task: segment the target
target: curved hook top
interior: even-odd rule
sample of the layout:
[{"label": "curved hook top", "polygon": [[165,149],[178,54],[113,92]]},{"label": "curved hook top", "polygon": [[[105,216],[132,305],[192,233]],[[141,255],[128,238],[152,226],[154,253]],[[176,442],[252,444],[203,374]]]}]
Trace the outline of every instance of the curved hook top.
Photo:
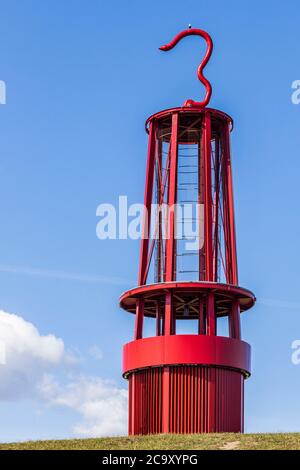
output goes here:
[{"label": "curved hook top", "polygon": [[212,39],[208,33],[200,29],[192,28],[183,31],[176,35],[174,39],[169,43],[158,48],[163,51],[168,51],[175,47],[178,42],[183,38],[190,35],[197,35],[203,37],[207,43],[207,47],[205,55],[197,70],[197,74],[198,78],[205,87],[206,91],[204,100],[201,102],[197,102],[190,99],[186,101],[183,106],[205,107],[209,102],[211,97],[212,91],[212,87],[209,81],[205,78],[203,74],[203,70],[207,64],[211,56],[213,49],[213,43]]}]

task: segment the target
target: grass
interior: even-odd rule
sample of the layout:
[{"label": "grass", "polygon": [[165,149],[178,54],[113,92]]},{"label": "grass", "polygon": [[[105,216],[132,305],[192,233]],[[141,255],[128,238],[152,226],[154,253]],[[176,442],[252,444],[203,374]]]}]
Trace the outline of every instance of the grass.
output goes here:
[{"label": "grass", "polygon": [[145,436],[84,439],[57,440],[41,441],[31,441],[19,443],[14,443],[0,444],[0,450],[295,450],[300,449],[300,433],[256,434],[235,434],[212,434],[168,435],[153,435]]}]

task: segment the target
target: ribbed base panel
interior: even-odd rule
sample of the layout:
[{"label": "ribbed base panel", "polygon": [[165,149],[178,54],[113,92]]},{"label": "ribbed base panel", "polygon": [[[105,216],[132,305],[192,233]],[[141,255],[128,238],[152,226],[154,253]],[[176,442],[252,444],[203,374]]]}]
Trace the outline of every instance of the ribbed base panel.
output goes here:
[{"label": "ribbed base panel", "polygon": [[242,372],[216,367],[192,366],[172,366],[147,369],[134,372],[128,377],[129,381],[129,434],[180,433],[236,432],[243,432],[243,416],[244,378]]}]

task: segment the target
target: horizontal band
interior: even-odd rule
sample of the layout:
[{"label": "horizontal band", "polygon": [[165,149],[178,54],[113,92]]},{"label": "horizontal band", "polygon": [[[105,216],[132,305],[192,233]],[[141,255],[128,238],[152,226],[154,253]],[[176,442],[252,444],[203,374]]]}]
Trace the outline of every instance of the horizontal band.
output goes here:
[{"label": "horizontal band", "polygon": [[141,339],[126,344],[123,349],[123,373],[125,376],[132,371],[139,369],[169,365],[175,365],[184,364],[197,365],[216,366],[241,370],[246,376],[250,375],[251,365],[251,349],[249,344],[243,341],[225,337],[200,335],[171,335],[169,336],[159,336]]}]

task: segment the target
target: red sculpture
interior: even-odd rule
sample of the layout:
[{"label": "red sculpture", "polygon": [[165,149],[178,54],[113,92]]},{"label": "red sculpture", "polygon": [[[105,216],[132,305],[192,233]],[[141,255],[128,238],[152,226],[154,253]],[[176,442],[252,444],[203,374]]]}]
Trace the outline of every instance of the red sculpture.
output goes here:
[{"label": "red sculpture", "polygon": [[[138,286],[124,293],[120,299],[120,307],[135,315],[134,340],[123,347],[123,375],[129,382],[129,434],[170,433],[244,432],[244,381],[250,374],[250,346],[241,339],[240,314],[255,305],[254,293],[238,285],[238,280],[230,144],[231,118],[223,112],[206,107],[211,97],[211,85],[203,75],[203,70],[211,55],[213,44],[209,35],[200,29],[189,29],[176,36],[172,42],[159,49],[170,50],[186,35],[199,35],[205,39],[208,47],[205,56],[198,69],[198,77],[207,89],[203,102],[189,100],[181,107],[161,111],[148,118],[145,126],[149,136],[144,204],[145,208],[141,248]],[[155,318],[156,332],[152,337],[143,337],[144,317]],[[228,336],[218,336],[218,324],[223,316],[228,318]],[[197,323],[193,334],[181,334],[178,330],[183,322]],[[178,234],[180,226],[185,224],[197,227],[194,235]],[[186,217],[184,210],[188,207],[196,209],[191,217]],[[156,207],[156,220],[153,228],[153,207]]]}]

